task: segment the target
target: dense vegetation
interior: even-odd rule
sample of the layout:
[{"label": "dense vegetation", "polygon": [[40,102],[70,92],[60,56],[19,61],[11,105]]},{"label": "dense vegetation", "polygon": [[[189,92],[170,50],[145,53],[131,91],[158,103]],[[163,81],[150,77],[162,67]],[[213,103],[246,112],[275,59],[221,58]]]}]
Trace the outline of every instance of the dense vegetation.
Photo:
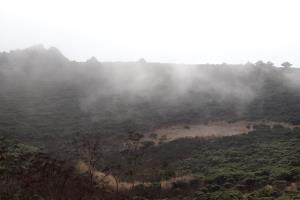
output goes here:
[{"label": "dense vegetation", "polygon": [[[221,138],[185,138],[157,145],[143,139],[143,133],[159,127],[175,124],[188,124],[224,120],[228,122],[243,120],[251,121],[264,120],[289,123],[296,125],[300,125],[300,91],[299,87],[300,70],[289,66],[284,68],[275,67],[272,63],[257,62],[238,65],[185,65],[154,63],[148,63],[144,60],[125,63],[109,63],[99,62],[94,58],[84,62],[69,61],[55,48],[34,47],[29,49],[0,53],[0,193],[0,199],[151,199],[294,199],[300,198],[299,190],[300,172],[300,128],[289,129],[279,125],[272,127],[262,124],[255,127],[251,133]],[[105,177],[110,177],[120,185],[120,189],[109,187],[107,183],[95,175],[99,169]],[[82,171],[77,168],[78,160],[86,164],[86,169]],[[129,189],[122,189],[122,183],[129,185]],[[163,186],[164,181],[168,183],[169,187]]]},{"label": "dense vegetation", "polygon": [[[184,174],[193,174],[197,175],[201,189],[193,195],[197,199],[241,199],[245,198],[252,199],[291,199],[291,197],[300,197],[299,189],[300,167],[300,129],[296,128],[293,130],[278,125],[273,128],[264,125],[260,125],[253,131],[247,134],[203,141],[204,140],[186,139],[175,141],[158,147],[157,154],[161,151],[165,152],[163,159],[171,161],[170,165],[174,166],[176,172],[180,172]],[[172,159],[178,155],[182,157],[180,160]],[[180,187],[186,187],[183,183]],[[298,183],[298,185],[292,183]]]},{"label": "dense vegetation", "polygon": [[[105,189],[105,184],[101,182],[90,183],[89,173],[80,173],[69,163],[52,158],[35,148],[1,138],[1,199],[29,199],[34,196],[46,199],[88,199],[92,197],[97,197],[107,199],[165,199],[239,199],[296,199],[300,197],[300,127],[293,130],[278,125],[273,128],[265,125],[259,125],[253,131],[247,134],[222,138],[208,139],[183,139],[155,146],[151,146],[143,150],[143,156],[139,158],[139,163],[135,169],[135,179],[146,180],[146,182],[152,179],[151,185],[136,185],[133,190],[119,191],[117,194],[108,188]],[[115,165],[107,165],[107,171],[120,179],[130,180],[130,174],[125,173],[130,167],[120,161],[111,158]],[[161,188],[158,181],[165,180],[173,176],[189,175],[194,178],[174,181],[169,188]],[[73,187],[77,188],[78,193],[74,193]],[[125,160],[129,158],[120,154]]]}]

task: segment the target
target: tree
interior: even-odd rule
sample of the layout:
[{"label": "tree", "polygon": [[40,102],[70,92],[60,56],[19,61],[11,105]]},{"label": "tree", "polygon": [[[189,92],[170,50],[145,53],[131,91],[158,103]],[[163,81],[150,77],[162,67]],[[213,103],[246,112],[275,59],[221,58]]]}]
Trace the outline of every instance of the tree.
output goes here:
[{"label": "tree", "polygon": [[132,181],[132,189],[134,186],[134,184],[138,168],[137,170],[137,168],[140,163],[140,159],[142,156],[140,149],[141,149],[142,145],[141,141],[143,137],[143,135],[139,133],[131,132],[129,132],[125,143],[125,150],[123,151],[126,155],[129,166],[129,168],[128,175],[131,177]]},{"label": "tree", "polygon": [[281,65],[285,68],[289,68],[293,65],[291,63],[287,62],[283,62]]},{"label": "tree", "polygon": [[270,61],[269,61],[265,64],[271,67],[275,66],[274,65],[274,63]]},{"label": "tree", "polygon": [[257,66],[264,66],[266,64],[261,60],[258,61],[254,64]]},{"label": "tree", "polygon": [[89,177],[90,183],[92,185],[94,185],[95,181],[94,173],[96,170],[97,165],[102,157],[102,149],[100,143],[100,139],[98,135],[93,134],[89,134],[85,133],[87,134],[82,134],[78,135],[75,142],[77,144],[77,148],[76,146],[78,152],[79,158],[83,161],[87,168],[87,173]]},{"label": "tree", "polygon": [[139,63],[144,64],[146,63],[146,60],[144,58],[140,58],[138,61]]}]

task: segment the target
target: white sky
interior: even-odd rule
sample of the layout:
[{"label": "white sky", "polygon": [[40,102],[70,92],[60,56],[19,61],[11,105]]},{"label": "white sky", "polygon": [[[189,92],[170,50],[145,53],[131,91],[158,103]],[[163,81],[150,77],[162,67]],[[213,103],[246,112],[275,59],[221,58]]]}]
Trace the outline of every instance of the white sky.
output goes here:
[{"label": "white sky", "polygon": [[121,61],[136,60],[143,57],[148,61],[187,63],[244,63],[248,61],[255,62],[260,59],[266,61],[271,60],[277,64],[287,60],[296,65],[300,66],[300,9],[300,0],[165,0],[58,0],[0,0],[0,51],[24,48],[37,44],[43,44],[47,47],[54,46],[60,49],[68,58],[76,60],[85,60],[92,56],[96,56],[101,61]]}]

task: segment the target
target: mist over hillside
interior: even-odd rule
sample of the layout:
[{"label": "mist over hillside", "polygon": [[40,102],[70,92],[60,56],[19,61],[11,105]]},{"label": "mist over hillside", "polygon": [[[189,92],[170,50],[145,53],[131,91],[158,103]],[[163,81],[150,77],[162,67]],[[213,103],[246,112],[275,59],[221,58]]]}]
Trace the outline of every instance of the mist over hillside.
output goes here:
[{"label": "mist over hillside", "polygon": [[[239,64],[202,64],[196,65],[164,63],[152,63],[142,59],[135,62],[100,62],[93,56],[85,62],[70,61],[55,47],[47,49],[42,46],[34,46],[26,49],[0,53],[0,172],[8,177],[0,179],[0,198],[13,199],[19,193],[29,199],[36,194],[54,199],[68,198],[77,199],[99,196],[104,199],[132,199],[136,196],[146,199],[201,199],[262,199],[259,197],[297,197],[300,170],[298,148],[290,148],[299,146],[300,104],[300,70],[291,66],[281,67],[274,66],[271,62],[262,62]],[[78,191],[74,193],[75,186]]]},{"label": "mist over hillside", "polygon": [[140,60],[136,62],[100,62],[93,57],[85,62],[77,62],[68,60],[59,50],[53,47],[47,49],[42,46],[34,46],[26,49],[0,53],[0,72],[1,130],[7,132],[20,132],[46,134],[69,134],[81,130],[104,128],[105,132],[127,129],[132,126],[144,130],[159,126],[181,122],[190,123],[194,121],[203,122],[218,120],[225,120],[229,121],[241,119],[257,120],[261,119],[299,123],[298,117],[300,94],[299,84],[300,72],[297,68],[291,68],[275,67],[271,62],[265,63],[260,61],[255,64],[250,63],[237,65],[223,64],[216,65],[208,64],[191,65],[159,63],[149,63],[144,60]]},{"label": "mist over hillside", "polygon": [[300,1],[294,0],[202,0],[153,0],[149,1],[131,0],[42,0],[7,0],[0,3],[0,200],[300,200],[300,25]]}]

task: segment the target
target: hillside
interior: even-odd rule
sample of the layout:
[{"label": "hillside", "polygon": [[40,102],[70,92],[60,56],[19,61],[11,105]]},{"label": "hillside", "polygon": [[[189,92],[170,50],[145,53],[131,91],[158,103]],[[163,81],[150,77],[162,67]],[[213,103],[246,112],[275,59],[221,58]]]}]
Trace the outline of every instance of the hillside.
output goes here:
[{"label": "hillside", "polygon": [[[208,199],[299,199],[300,166],[299,162],[300,88],[300,69],[288,67],[283,68],[274,66],[271,62],[265,63],[261,61],[237,65],[223,64],[202,64],[196,65],[148,62],[143,59],[136,62],[100,62],[93,57],[85,62],[70,61],[55,47],[47,49],[42,46],[35,46],[26,49],[0,53],[0,182],[1,186],[0,199],[45,199],[92,199],[97,197],[103,199]],[[77,193],[71,193],[74,187],[78,188]]]},{"label": "hillside", "polygon": [[145,130],[171,124],[214,121],[219,120],[234,121],[243,119],[248,120],[265,120],[287,122],[299,125],[299,83],[300,71],[296,68],[283,69],[261,62],[254,64],[249,63],[244,65],[185,65],[139,62],[117,63],[103,63],[92,59],[85,62],[78,62],[70,61],[66,58],[55,48],[46,49],[41,46],[35,46],[27,49],[1,53],[0,58],[0,92],[1,109],[0,115],[2,132],[10,132],[17,133],[21,131],[29,135],[35,133],[42,135],[68,135],[80,130],[96,129],[111,132],[124,132],[124,124],[141,130]]},{"label": "hillside", "polygon": [[[1,176],[0,181],[1,187],[0,194],[2,199],[25,199],[30,199],[34,197],[42,199],[88,199],[99,197],[103,199],[148,199],[225,200],[230,199],[251,200],[275,199],[282,200],[296,199],[300,197],[300,166],[299,159],[300,135],[299,128],[289,129],[277,124],[272,128],[266,125],[256,125],[253,130],[247,134],[217,138],[206,139],[200,138],[195,139],[189,138],[177,140],[159,145],[146,148],[132,154],[110,154],[110,158],[106,158],[106,168],[99,166],[95,168],[81,160],[81,168],[75,169],[76,164],[69,161],[58,160],[46,154],[37,148],[1,138],[0,144],[1,150],[0,170]],[[132,164],[127,160],[134,155],[138,156],[138,164],[134,169],[134,174],[130,174]],[[88,159],[82,155],[81,159]],[[96,169],[103,169],[102,173]]]}]

